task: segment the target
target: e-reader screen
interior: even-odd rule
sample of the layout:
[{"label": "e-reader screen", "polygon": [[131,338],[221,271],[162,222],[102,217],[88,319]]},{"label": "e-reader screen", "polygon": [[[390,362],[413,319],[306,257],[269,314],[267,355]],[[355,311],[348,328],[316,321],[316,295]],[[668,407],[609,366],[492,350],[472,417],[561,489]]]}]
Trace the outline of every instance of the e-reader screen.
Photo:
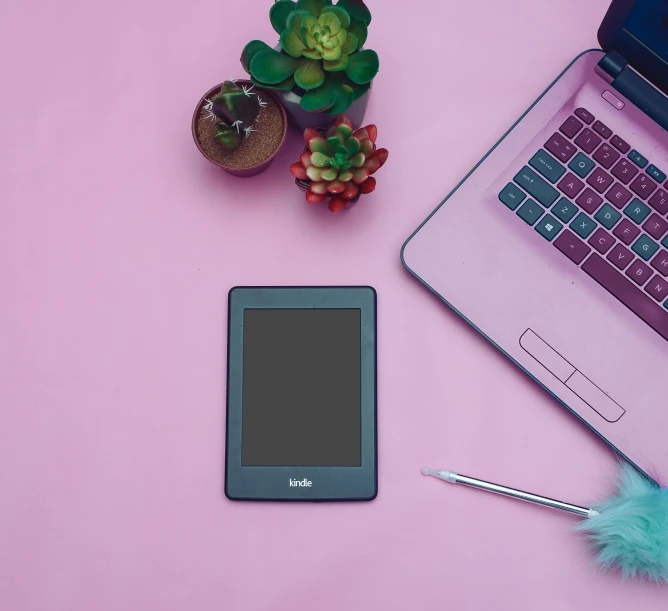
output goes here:
[{"label": "e-reader screen", "polygon": [[361,311],[357,309],[310,309],[245,309],[243,327],[242,437],[241,460],[243,466],[306,466],[310,467],[359,466],[361,461]]}]

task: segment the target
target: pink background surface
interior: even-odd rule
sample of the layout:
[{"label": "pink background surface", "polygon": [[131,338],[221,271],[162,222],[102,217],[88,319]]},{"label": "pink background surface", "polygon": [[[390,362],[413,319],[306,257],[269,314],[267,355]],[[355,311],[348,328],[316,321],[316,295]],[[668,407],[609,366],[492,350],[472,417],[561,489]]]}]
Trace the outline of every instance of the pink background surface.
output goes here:
[{"label": "pink background surface", "polygon": [[[576,519],[425,478],[418,472],[423,465],[448,468],[582,504],[605,494],[616,467],[612,452],[403,271],[398,255],[402,242],[578,52],[596,45],[595,34],[608,0],[420,2],[370,1],[374,16],[368,46],[380,52],[381,65],[366,119],[379,125],[379,144],[391,150],[376,191],[349,213],[336,215],[306,204],[286,170],[302,149],[298,134],[292,134],[269,172],[254,179],[232,179],[200,157],[189,135],[191,112],[202,93],[224,78],[243,75],[237,60],[244,43],[253,38],[275,40],[267,16],[269,0],[95,3],[67,0],[59,2],[5,2],[0,8],[0,63],[3,91],[0,106],[0,608],[13,611],[198,610],[291,611],[493,609],[664,609],[667,588],[630,582],[596,570],[583,543],[567,530]],[[372,503],[327,505],[243,504],[223,497],[226,293],[234,284],[372,284],[379,294],[379,498]]]}]

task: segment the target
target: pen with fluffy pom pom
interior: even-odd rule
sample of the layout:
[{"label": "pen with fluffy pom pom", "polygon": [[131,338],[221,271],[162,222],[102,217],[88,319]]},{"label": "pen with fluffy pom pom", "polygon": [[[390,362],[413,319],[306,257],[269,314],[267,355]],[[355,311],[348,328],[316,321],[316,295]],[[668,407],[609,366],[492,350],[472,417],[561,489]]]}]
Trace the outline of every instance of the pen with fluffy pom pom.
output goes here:
[{"label": "pen with fluffy pom pom", "polygon": [[605,568],[619,569],[624,576],[646,577],[655,581],[668,581],[668,489],[663,489],[625,463],[622,467],[615,495],[592,508],[582,507],[480,480],[444,470],[421,469],[423,474],[433,476],[448,482],[461,484],[576,514],[586,519],[576,527],[589,538],[596,552],[596,561]]}]

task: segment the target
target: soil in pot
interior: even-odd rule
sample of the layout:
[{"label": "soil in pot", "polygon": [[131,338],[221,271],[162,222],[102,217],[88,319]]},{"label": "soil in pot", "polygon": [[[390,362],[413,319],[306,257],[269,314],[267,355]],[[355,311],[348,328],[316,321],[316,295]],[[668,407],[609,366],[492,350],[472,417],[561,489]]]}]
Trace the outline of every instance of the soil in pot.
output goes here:
[{"label": "soil in pot", "polygon": [[237,169],[241,170],[256,167],[272,157],[282,143],[284,128],[282,114],[280,109],[272,98],[259,90],[258,95],[267,105],[261,108],[257,119],[252,128],[256,130],[245,138],[237,149],[233,150],[228,149],[215,139],[216,125],[210,118],[206,118],[207,112],[201,108],[197,126],[197,131],[200,144],[206,155],[216,162],[232,169]]}]

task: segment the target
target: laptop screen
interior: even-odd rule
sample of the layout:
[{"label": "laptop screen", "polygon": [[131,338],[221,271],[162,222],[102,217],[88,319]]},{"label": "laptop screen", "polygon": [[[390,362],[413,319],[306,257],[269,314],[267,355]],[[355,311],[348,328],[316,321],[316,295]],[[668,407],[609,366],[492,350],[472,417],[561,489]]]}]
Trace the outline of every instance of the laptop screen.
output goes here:
[{"label": "laptop screen", "polygon": [[626,31],[664,60],[668,61],[668,0],[638,0],[632,10],[624,26]]}]

